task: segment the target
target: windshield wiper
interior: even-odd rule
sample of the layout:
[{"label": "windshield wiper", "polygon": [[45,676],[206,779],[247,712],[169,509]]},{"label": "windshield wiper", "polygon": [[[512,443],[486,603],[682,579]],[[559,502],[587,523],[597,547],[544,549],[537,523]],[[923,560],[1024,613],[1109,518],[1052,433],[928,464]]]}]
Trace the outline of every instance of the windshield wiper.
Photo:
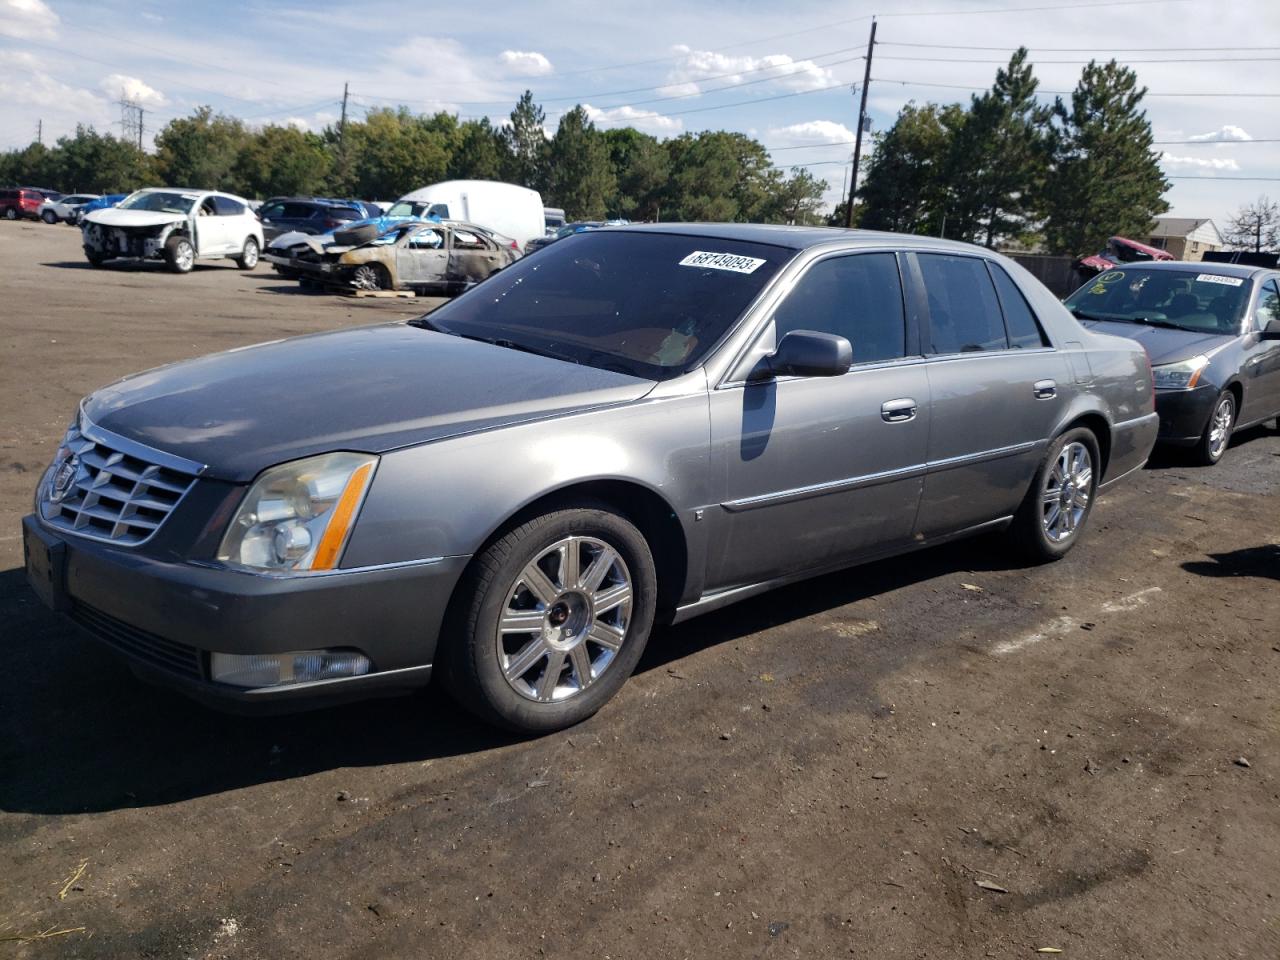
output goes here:
[{"label": "windshield wiper", "polygon": [[1077,319],[1099,321],[1104,321],[1113,318],[1107,318],[1086,312],[1076,308],[1071,308],[1071,312]]},{"label": "windshield wiper", "polygon": [[453,333],[439,324],[433,321],[426,315],[406,321],[408,325],[417,327],[435,332],[446,333]]},{"label": "windshield wiper", "polygon": [[1147,317],[1135,317],[1133,322],[1164,328],[1183,330],[1189,330],[1187,328],[1167,320],[1158,319]]},{"label": "windshield wiper", "polygon": [[452,331],[444,331],[466,339],[477,341],[505,348],[577,364],[579,361],[571,357],[544,348],[536,347],[499,337],[487,337],[476,334],[456,333]]}]

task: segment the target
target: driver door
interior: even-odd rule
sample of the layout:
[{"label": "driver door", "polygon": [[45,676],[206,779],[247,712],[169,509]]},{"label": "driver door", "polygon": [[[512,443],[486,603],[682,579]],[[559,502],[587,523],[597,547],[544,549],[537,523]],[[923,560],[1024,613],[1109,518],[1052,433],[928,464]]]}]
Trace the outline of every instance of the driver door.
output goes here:
[{"label": "driver door", "polygon": [[[712,457],[723,484],[708,565],[708,588],[723,589],[841,563],[910,541],[922,492],[930,418],[929,385],[913,328],[909,331],[898,256],[888,252],[831,255],[812,264],[767,321],[743,364],[711,396]],[[789,331],[802,329],[835,334],[851,340],[855,364],[843,376],[802,378],[793,376],[750,382],[748,372]]]},{"label": "driver door", "polygon": [[1274,277],[1261,286],[1252,316],[1248,320],[1242,369],[1246,384],[1244,408],[1240,411],[1239,420],[1245,422],[1267,418],[1280,412],[1280,340],[1261,340],[1260,334],[1270,323],[1280,323],[1280,285]]},{"label": "driver door", "polygon": [[398,279],[401,284],[410,286],[442,283],[445,279],[448,262],[447,243],[443,229],[436,227],[424,227],[409,232],[397,245],[395,254]]}]

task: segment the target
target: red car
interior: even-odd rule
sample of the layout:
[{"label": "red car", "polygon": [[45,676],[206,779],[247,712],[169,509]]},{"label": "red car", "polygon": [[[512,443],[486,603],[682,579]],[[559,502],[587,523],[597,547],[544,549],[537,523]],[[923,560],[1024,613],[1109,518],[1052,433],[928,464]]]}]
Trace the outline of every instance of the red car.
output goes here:
[{"label": "red car", "polygon": [[1098,254],[1081,258],[1075,262],[1075,270],[1085,279],[1112,269],[1119,264],[1144,261],[1171,261],[1177,259],[1166,251],[1121,236],[1114,236],[1108,239],[1107,247]]},{"label": "red car", "polygon": [[22,218],[37,219],[39,206],[45,199],[44,195],[34,190],[16,188],[0,189],[0,217],[11,220]]}]

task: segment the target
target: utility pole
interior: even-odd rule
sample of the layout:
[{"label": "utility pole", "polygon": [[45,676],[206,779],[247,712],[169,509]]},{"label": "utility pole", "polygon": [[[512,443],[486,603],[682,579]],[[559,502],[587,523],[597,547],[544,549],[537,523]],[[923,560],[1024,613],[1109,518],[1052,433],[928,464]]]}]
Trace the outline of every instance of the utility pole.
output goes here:
[{"label": "utility pole", "polygon": [[145,111],[140,105],[137,111],[138,130],[137,128],[137,147],[140,153],[143,148],[144,126],[143,119]]},{"label": "utility pole", "polygon": [[867,117],[867,100],[877,23],[873,17],[871,25],[865,64],[864,81],[862,86],[853,157],[853,166],[846,213],[846,227],[853,227],[853,210],[858,178],[863,132]]},{"label": "utility pole", "polygon": [[342,189],[346,190],[347,167],[345,145],[345,132],[347,117],[348,94],[349,82],[344,82],[344,91],[342,100],[338,142],[338,174],[342,181]]},{"label": "utility pole", "polygon": [[38,119],[37,134],[37,143],[42,145],[42,118]]}]

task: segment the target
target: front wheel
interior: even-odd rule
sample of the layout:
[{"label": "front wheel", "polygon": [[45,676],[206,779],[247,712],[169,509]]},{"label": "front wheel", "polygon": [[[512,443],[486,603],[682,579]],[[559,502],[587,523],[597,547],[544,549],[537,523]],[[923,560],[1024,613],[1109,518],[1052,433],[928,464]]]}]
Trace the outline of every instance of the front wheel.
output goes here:
[{"label": "front wheel", "polygon": [[190,239],[184,236],[170,237],[165,246],[165,258],[171,270],[176,273],[183,274],[189,273],[193,268],[195,257],[195,251]]},{"label": "front wheel", "polygon": [[523,733],[541,733],[568,727],[591,716],[618,691],[635,668],[648,639],[656,605],[656,570],[646,539],[630,522],[605,509],[579,508],[548,513],[512,529],[475,558],[442,645],[445,680],[459,703],[490,723]]},{"label": "front wheel", "polygon": [[13,221],[17,219],[18,215],[16,209],[12,207],[6,209],[4,214],[6,219]]},{"label": "front wheel", "polygon": [[56,224],[58,219],[57,215],[52,210],[45,210],[41,215],[42,220],[47,224],[52,225]]},{"label": "front wheel", "polygon": [[241,255],[235,259],[242,270],[251,270],[255,268],[259,261],[260,253],[258,244],[256,238],[250,237],[246,239]]},{"label": "front wheel", "polygon": [[355,269],[352,274],[352,285],[359,290],[377,291],[389,289],[391,285],[390,277],[386,269],[380,264],[374,263],[370,264],[362,264]]},{"label": "front wheel", "polygon": [[1236,403],[1234,394],[1229,390],[1224,390],[1216,400],[1212,413],[1201,437],[1192,451],[1194,462],[1203,466],[1211,466],[1218,463],[1227,449],[1234,427],[1236,416]]},{"label": "front wheel", "polygon": [[1100,460],[1096,437],[1087,427],[1068,430],[1054,441],[1036,474],[1035,479],[1015,518],[1011,531],[1020,548],[1034,562],[1047,562],[1059,559],[1067,553],[1079,538],[1093,506],[1099,478]]}]

